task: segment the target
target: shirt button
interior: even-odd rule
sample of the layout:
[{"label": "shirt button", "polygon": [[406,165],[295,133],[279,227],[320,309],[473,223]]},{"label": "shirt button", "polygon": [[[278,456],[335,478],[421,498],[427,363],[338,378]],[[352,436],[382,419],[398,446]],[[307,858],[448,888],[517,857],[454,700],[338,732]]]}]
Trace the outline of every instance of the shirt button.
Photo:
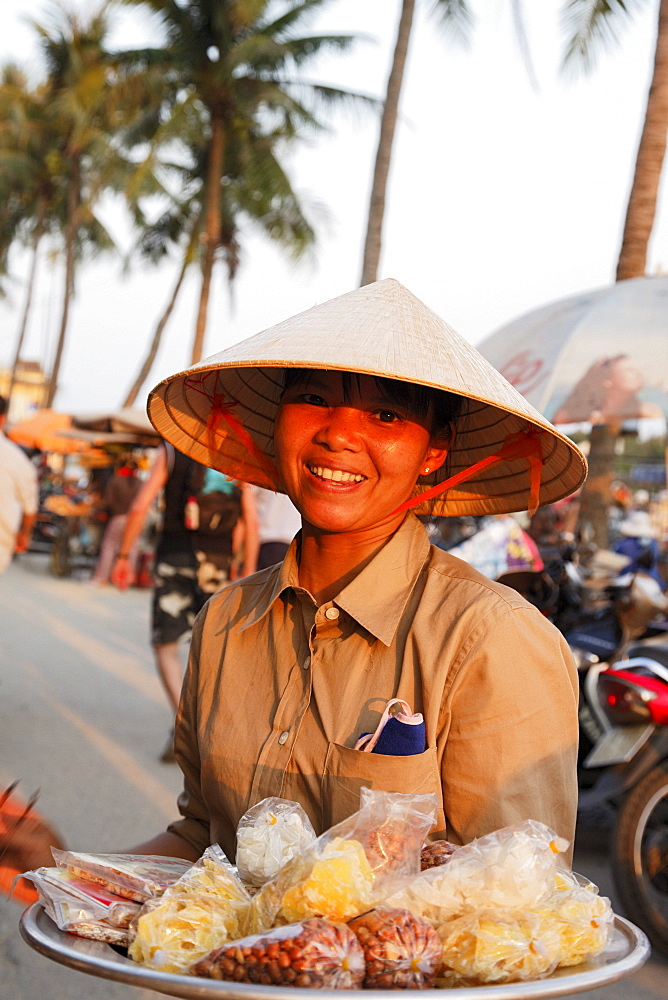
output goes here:
[{"label": "shirt button", "polygon": [[287,740],[289,735],[289,731],[284,731],[279,735],[278,740],[278,744],[283,745]]},{"label": "shirt button", "polygon": [[329,607],[325,612],[325,617],[330,620],[336,620],[339,616],[339,610],[335,607]]},{"label": "shirt button", "polygon": [[311,658],[309,655],[304,661],[302,665],[303,670],[307,670],[310,668],[311,662]]}]

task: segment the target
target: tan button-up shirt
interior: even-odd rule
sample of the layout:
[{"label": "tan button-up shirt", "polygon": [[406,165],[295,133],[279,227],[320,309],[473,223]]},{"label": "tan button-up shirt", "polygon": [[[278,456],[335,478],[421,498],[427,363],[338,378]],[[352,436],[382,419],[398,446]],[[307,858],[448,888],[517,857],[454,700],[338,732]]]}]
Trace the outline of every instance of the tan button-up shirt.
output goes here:
[{"label": "tan button-up shirt", "polygon": [[[569,839],[573,839],[576,806],[577,678],[568,647],[557,630],[515,592],[488,580],[467,564],[430,545],[423,526],[411,513],[381,551],[334,600],[320,606],[298,581],[296,540],[282,563],[230,585],[211,598],[196,623],[176,729],[175,750],[184,774],[184,790],[178,801],[183,818],[169,827],[201,852],[215,841],[234,859],[236,826],[243,812],[267,795],[300,801],[319,833],[358,809],[361,786],[407,793],[437,792],[441,805],[436,831],[459,844],[521,819],[539,819]],[[414,756],[395,757],[354,750],[359,734],[374,731],[388,699],[401,697],[426,719],[427,750]]]}]

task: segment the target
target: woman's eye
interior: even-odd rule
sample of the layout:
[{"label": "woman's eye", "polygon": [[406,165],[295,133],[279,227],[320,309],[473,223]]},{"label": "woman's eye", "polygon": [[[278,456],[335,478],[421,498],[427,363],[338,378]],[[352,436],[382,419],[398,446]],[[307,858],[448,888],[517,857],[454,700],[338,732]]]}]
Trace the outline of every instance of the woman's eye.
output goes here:
[{"label": "woman's eye", "polygon": [[377,412],[378,417],[382,422],[391,423],[396,421],[400,419],[398,414],[394,411],[386,409],[384,409]]},{"label": "woman's eye", "polygon": [[326,402],[324,398],[314,393],[305,393],[301,395],[300,400],[310,405],[319,406],[327,406]]}]

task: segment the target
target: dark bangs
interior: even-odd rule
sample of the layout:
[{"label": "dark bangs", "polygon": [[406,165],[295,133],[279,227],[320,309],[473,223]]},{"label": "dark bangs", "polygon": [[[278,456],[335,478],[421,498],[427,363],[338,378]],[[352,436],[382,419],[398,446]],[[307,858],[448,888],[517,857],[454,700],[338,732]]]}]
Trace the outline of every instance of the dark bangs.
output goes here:
[{"label": "dark bangs", "polygon": [[[462,412],[464,400],[459,396],[449,392],[400,380],[378,376],[372,376],[381,394],[389,403],[400,405],[421,420],[431,417],[431,433],[436,436],[443,433],[449,433],[449,425],[456,422]],[[285,370],[284,390],[305,385],[317,369],[289,368]],[[342,371],[342,382],[344,397],[348,403],[356,391],[359,391],[360,377],[359,373]]]}]

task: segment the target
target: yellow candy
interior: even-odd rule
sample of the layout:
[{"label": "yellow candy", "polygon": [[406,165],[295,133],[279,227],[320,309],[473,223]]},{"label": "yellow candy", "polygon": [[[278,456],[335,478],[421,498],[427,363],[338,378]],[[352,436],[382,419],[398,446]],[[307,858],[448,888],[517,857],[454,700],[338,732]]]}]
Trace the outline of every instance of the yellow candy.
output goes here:
[{"label": "yellow candy", "polygon": [[345,921],[358,914],[371,903],[374,878],[362,846],[358,841],[336,838],[325,846],[320,855],[315,861],[308,876],[284,892],[281,905],[281,918],[290,923],[315,916],[321,916],[334,921]]}]

